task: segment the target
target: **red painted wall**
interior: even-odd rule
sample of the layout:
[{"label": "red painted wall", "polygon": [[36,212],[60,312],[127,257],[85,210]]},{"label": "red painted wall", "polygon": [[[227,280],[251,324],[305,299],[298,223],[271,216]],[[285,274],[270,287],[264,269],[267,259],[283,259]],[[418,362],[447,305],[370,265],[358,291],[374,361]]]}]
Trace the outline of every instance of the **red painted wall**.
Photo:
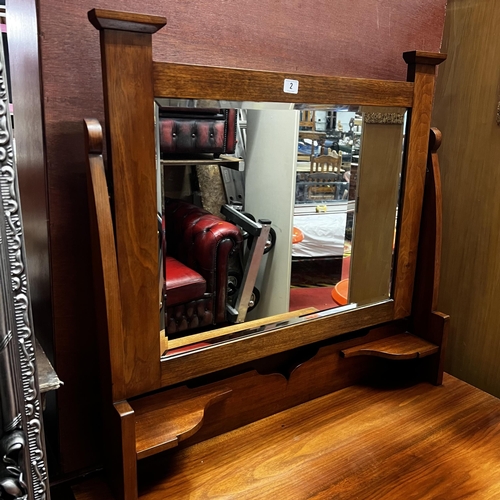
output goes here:
[{"label": "red painted wall", "polygon": [[87,210],[82,130],[82,117],[103,118],[100,66],[99,35],[87,20],[86,13],[93,7],[132,11],[167,16],[168,26],[154,36],[154,56],[156,60],[309,73],[405,80],[406,67],[401,57],[402,51],[415,50],[439,51],[442,37],[446,0],[217,0],[146,0],[139,2],[128,0],[39,0],[39,18],[44,105],[51,260],[54,345],[58,374],[66,385],[58,392],[61,462],[66,473],[95,463],[98,450],[98,424],[96,411],[98,387]]}]

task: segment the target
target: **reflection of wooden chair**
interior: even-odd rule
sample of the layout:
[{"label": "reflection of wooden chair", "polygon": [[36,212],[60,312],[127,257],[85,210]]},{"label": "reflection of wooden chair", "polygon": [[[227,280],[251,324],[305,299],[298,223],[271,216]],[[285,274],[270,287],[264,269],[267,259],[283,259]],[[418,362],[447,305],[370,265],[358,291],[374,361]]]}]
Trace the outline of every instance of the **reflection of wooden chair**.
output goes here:
[{"label": "reflection of wooden chair", "polygon": [[341,167],[341,156],[334,153],[331,155],[324,155],[312,158],[311,161],[310,174],[307,178],[308,183],[307,192],[308,198],[312,200],[327,200],[340,199],[339,194],[339,186],[347,183],[343,182]]},{"label": "reflection of wooden chair", "polygon": [[310,173],[323,172],[338,172],[341,167],[341,156],[335,153],[335,156],[331,155],[324,155],[312,158],[311,162]]}]

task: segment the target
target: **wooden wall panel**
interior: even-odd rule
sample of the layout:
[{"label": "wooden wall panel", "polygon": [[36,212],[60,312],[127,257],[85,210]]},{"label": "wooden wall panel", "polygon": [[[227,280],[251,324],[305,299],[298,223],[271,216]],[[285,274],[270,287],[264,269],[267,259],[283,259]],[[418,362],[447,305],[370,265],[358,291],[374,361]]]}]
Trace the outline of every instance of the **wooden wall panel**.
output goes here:
[{"label": "wooden wall panel", "polygon": [[48,355],[51,356],[51,321],[48,236],[46,186],[44,156],[43,131],[37,28],[35,0],[8,0],[6,4],[9,19],[8,32],[12,89],[12,97],[15,109],[15,124],[16,156],[24,221],[25,238],[35,326],[37,337],[43,344]]},{"label": "wooden wall panel", "polygon": [[498,29],[500,22],[500,4],[486,0],[449,0],[443,50],[448,53],[448,58],[439,69],[433,124],[442,131],[443,141],[438,153],[442,172],[443,202],[443,234],[440,291],[438,309],[450,314],[450,332],[445,369],[456,376],[495,395],[500,396],[500,217],[500,172],[498,161],[500,154],[500,126],[496,123],[499,98],[500,67],[498,63],[500,52]]},{"label": "wooden wall panel", "polygon": [[406,80],[406,68],[401,52],[414,49],[436,51],[440,48],[446,0],[414,0],[408,3],[397,0],[318,0],[314,2],[262,0],[240,0],[216,2],[205,0],[146,0],[140,3],[130,0],[38,0],[43,80],[51,250],[55,349],[57,369],[66,386],[60,392],[60,437],[64,471],[69,472],[90,465],[98,449],[98,435],[94,410],[97,391],[93,309],[91,287],[90,251],[81,119],[88,116],[103,119],[99,42],[98,33],[87,20],[86,13],[93,7],[134,11],[167,16],[168,26],[153,37],[153,52],[156,60],[346,76],[369,77]]},{"label": "wooden wall panel", "polygon": [[[52,311],[50,281],[49,238],[46,175],[44,152],[42,93],[40,78],[39,48],[36,9],[36,0],[7,0],[6,7],[8,14],[8,28],[7,33],[9,45],[12,100],[15,111],[15,126],[14,130],[19,186],[20,190],[26,254],[33,316],[34,333],[50,359],[54,361],[53,342]],[[46,398],[46,407],[44,413],[47,442],[57,440],[57,417],[54,393]]]}]

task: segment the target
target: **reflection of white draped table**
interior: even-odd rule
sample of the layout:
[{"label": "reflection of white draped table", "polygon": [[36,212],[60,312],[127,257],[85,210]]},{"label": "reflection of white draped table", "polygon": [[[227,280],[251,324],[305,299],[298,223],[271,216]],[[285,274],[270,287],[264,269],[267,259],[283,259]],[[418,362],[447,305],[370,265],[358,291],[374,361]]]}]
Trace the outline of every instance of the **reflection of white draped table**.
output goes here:
[{"label": "reflection of white draped table", "polygon": [[346,223],[348,206],[348,202],[339,202],[326,205],[328,211],[324,212],[316,212],[316,205],[296,206],[294,212],[293,225],[303,233],[304,238],[301,242],[292,245],[292,257],[315,257],[342,256],[344,251],[344,246]]}]

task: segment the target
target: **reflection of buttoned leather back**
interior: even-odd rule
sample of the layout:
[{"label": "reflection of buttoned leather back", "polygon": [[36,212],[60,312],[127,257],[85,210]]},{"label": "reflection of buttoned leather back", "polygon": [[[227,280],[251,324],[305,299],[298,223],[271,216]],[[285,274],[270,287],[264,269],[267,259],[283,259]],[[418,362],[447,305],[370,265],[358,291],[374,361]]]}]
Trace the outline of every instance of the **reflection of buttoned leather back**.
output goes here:
[{"label": "reflection of buttoned leather back", "polygon": [[234,153],[236,142],[236,109],[219,110],[213,109],[169,108],[167,112],[160,116],[160,147],[162,153],[173,154],[202,153],[227,154]]},{"label": "reflection of buttoned leather back", "polygon": [[226,254],[226,258],[238,248],[242,240],[240,230],[234,225],[194,205],[180,200],[166,199],[164,216],[165,222],[165,232],[168,253],[187,266],[195,270],[205,278],[209,287],[214,283],[217,263],[221,252]]}]

